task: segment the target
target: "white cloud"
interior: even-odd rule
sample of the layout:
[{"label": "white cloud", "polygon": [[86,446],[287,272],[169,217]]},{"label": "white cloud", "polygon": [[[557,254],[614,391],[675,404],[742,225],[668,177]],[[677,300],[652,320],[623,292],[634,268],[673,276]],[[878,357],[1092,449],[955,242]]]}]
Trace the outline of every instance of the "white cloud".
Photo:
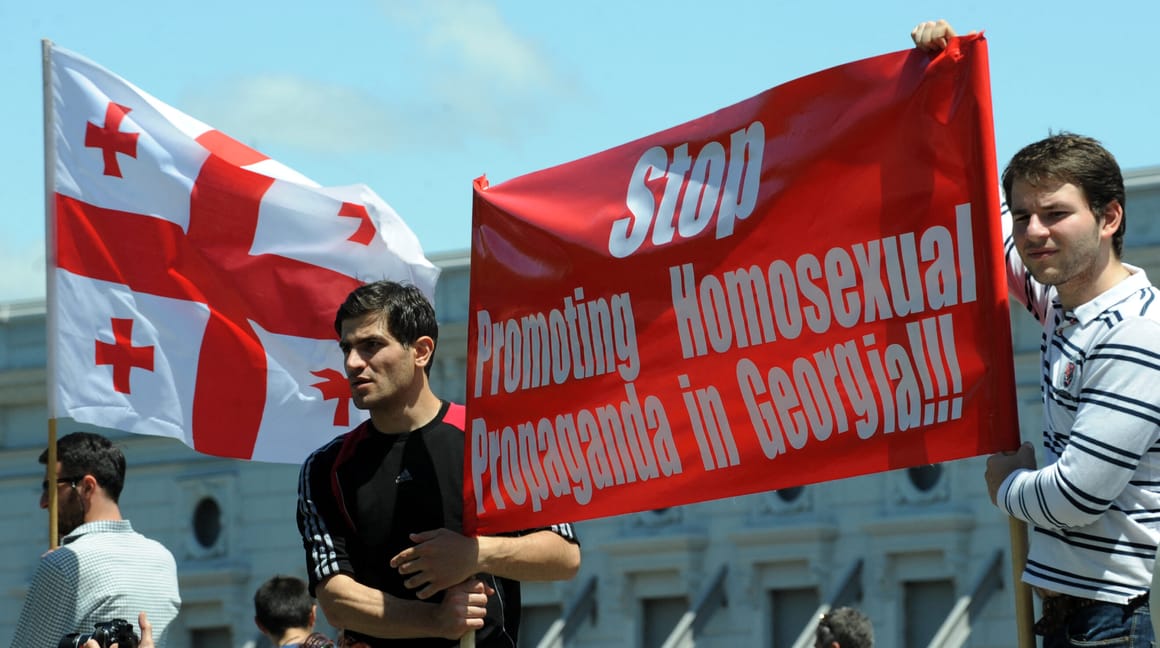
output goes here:
[{"label": "white cloud", "polygon": [[[186,112],[258,149],[272,145],[285,145],[316,153],[333,154],[398,151],[417,145],[455,150],[466,138],[482,136],[511,143],[520,131],[542,127],[556,102],[574,100],[575,91],[567,76],[552,68],[548,54],[533,40],[518,34],[490,2],[466,0],[430,0],[420,3],[383,0],[380,4],[387,20],[384,41],[394,44],[388,51],[368,42],[364,56],[381,58],[380,78],[367,78],[367,89],[290,74],[239,77],[188,97],[180,104]],[[397,54],[399,45],[407,55]]]},{"label": "white cloud", "polygon": [[402,22],[417,33],[423,54],[417,58],[428,84],[427,92],[442,109],[441,116],[451,128],[480,132],[505,140],[517,129],[539,126],[556,102],[574,99],[577,93],[569,75],[552,67],[548,53],[535,41],[520,34],[508,24],[494,3],[480,0],[431,0],[422,3],[409,4],[383,0],[381,5],[389,17]]},{"label": "white cloud", "polygon": [[[527,91],[556,85],[551,68],[547,65],[545,56],[536,43],[518,34],[506,23],[495,5],[485,2],[462,0],[435,0],[421,5],[425,14],[420,22],[425,28],[422,32],[422,38],[429,54],[444,54],[459,64],[464,73],[477,74],[487,77],[490,82],[499,84],[506,90]],[[389,12],[397,3],[385,2]]]},{"label": "white cloud", "polygon": [[311,152],[336,153],[388,150],[397,145],[406,132],[398,127],[400,117],[390,105],[355,88],[288,75],[267,75],[240,78],[205,93],[190,97],[183,105],[186,111],[218,129],[258,147],[271,142],[297,147]]}]

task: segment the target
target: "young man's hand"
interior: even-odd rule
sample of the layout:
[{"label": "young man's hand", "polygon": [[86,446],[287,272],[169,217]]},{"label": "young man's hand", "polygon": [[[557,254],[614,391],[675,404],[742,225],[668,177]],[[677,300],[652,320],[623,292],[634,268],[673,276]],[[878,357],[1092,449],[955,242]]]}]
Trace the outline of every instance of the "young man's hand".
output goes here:
[{"label": "young man's hand", "polygon": [[911,37],[916,47],[923,50],[934,52],[940,51],[946,47],[950,39],[958,35],[946,20],[940,19],[935,21],[928,21],[920,23],[912,30]]},{"label": "young man's hand", "polygon": [[418,598],[424,600],[454,585],[461,583],[475,575],[479,556],[478,540],[444,528],[411,534],[411,540],[416,544],[404,550],[391,559],[390,566],[396,569],[405,577],[404,585],[415,591]]},{"label": "young man's hand", "polygon": [[441,630],[440,636],[450,639],[458,639],[468,633],[483,628],[488,596],[495,595],[495,590],[482,581],[472,578],[447,589],[441,602],[438,616]]},{"label": "young man's hand", "polygon": [[987,460],[985,478],[992,503],[996,505],[998,491],[1003,483],[1010,474],[1018,470],[1035,470],[1037,466],[1034,445],[1024,442],[1016,452],[1002,452],[991,455]]},{"label": "young man's hand", "polygon": [[[138,648],[156,648],[152,638],[152,631],[150,622],[148,620],[145,612],[140,612],[138,617],[140,632],[140,640],[138,644]],[[101,648],[97,641],[91,639],[86,642],[83,648]],[[121,648],[118,643],[112,643],[109,648]]]}]

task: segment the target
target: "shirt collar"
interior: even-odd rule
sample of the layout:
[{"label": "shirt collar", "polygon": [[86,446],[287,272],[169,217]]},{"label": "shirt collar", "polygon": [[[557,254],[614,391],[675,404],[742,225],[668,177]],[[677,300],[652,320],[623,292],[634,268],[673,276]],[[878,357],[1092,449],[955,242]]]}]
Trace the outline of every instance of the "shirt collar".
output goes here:
[{"label": "shirt collar", "polygon": [[1121,302],[1131,294],[1142,289],[1148,288],[1151,284],[1144,270],[1138,267],[1127,264],[1122,264],[1131,274],[1125,279],[1091,300],[1069,311],[1065,311],[1065,315],[1075,318],[1080,324],[1085,326],[1115,305]]},{"label": "shirt collar", "polygon": [[85,523],[79,526],[61,539],[61,545],[67,544],[88,533],[132,533],[133,531],[129,520],[101,520]]}]

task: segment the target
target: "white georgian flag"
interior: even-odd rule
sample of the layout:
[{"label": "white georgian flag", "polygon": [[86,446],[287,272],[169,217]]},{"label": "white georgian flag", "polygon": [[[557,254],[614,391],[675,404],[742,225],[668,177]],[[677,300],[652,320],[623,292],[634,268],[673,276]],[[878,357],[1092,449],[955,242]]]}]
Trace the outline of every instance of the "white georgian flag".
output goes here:
[{"label": "white georgian flag", "polygon": [[333,328],[334,312],[349,292],[362,283],[384,278],[414,284],[433,300],[438,270],[425,258],[414,234],[390,207],[366,186],[323,187],[160,101],[99,66],[64,49],[50,49],[52,148],[47,152],[55,176],[48,228],[49,264],[50,415],[131,432],[177,438],[202,453],[274,462],[299,462],[312,450],[364,418],[352,405]]}]

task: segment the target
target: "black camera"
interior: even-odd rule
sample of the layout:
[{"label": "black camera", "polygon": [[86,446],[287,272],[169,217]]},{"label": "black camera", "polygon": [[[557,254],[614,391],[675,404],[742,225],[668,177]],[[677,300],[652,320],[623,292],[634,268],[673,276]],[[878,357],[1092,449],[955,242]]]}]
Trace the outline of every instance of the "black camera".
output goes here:
[{"label": "black camera", "polygon": [[137,648],[139,640],[132,625],[123,619],[114,619],[104,622],[96,623],[92,633],[74,633],[64,636],[58,644],[58,648],[82,648],[91,639],[96,641],[101,648],[107,648],[115,643],[121,648]]}]

